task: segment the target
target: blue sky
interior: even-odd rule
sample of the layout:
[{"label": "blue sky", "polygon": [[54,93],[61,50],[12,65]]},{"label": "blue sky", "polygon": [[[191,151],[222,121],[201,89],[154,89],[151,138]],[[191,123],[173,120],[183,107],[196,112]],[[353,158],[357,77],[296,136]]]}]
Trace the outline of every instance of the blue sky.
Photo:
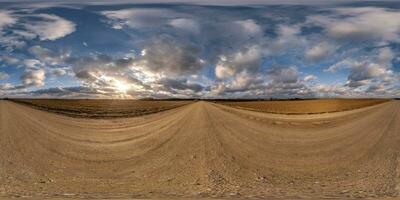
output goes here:
[{"label": "blue sky", "polygon": [[142,1],[90,1],[83,3],[76,1],[65,2],[35,1],[0,2],[0,97],[69,98],[140,98],[147,97],[259,98],[362,97],[400,97],[400,3],[395,1],[247,1],[219,1]]}]

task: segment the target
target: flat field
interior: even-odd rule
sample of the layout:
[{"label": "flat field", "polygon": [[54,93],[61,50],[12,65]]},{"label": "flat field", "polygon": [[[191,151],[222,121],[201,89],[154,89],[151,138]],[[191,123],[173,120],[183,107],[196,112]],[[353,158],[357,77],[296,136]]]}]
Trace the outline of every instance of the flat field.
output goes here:
[{"label": "flat field", "polygon": [[[200,101],[191,103],[161,112],[126,118],[76,118],[49,112],[30,106],[10,101],[0,101],[0,198],[29,197],[33,199],[60,198],[102,199],[159,198],[211,198],[294,199],[305,198],[320,199],[375,198],[400,197],[400,102],[394,100],[372,106],[340,112],[306,115],[286,115],[252,111],[210,102]],[[92,105],[94,102],[75,101],[67,105],[79,108],[83,105]],[[148,104],[170,105],[169,102],[159,102],[155,101]],[[67,107],[60,101],[53,106]],[[302,101],[284,102],[296,105]],[[100,107],[95,103],[96,110]],[[180,105],[186,102],[176,102]]]},{"label": "flat field", "polygon": [[315,100],[296,100],[268,101],[242,101],[238,102],[230,101],[220,101],[221,104],[239,108],[263,112],[282,114],[311,114],[326,113],[342,111],[350,110],[374,105],[389,101],[386,99],[319,99]]},{"label": "flat field", "polygon": [[163,111],[185,105],[192,101],[161,101],[139,100],[120,100],[112,99],[80,100],[46,99],[19,99],[13,101],[29,105],[39,109],[56,113],[67,115],[73,117],[100,118],[129,117],[133,117]]}]

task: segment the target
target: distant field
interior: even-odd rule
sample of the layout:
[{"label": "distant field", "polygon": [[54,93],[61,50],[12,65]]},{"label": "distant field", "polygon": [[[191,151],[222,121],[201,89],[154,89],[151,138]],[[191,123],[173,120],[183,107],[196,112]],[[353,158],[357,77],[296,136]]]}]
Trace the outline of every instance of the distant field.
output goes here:
[{"label": "distant field", "polygon": [[19,99],[17,100],[12,100],[12,101],[32,106],[39,109],[60,114],[62,114],[74,117],[103,118],[126,117],[131,117],[154,113],[174,108],[185,105],[192,101],[159,101],[125,100],[108,100],[104,99],[100,100],[76,100],[36,99],[25,99],[23,100]]},{"label": "distant field", "polygon": [[222,101],[217,103],[234,107],[271,113],[288,114],[310,114],[325,113],[342,111],[360,108],[370,106],[389,101],[390,100],[384,99],[323,99],[321,100],[299,100],[293,101],[289,100],[285,101],[258,101],[236,102],[226,102]]}]

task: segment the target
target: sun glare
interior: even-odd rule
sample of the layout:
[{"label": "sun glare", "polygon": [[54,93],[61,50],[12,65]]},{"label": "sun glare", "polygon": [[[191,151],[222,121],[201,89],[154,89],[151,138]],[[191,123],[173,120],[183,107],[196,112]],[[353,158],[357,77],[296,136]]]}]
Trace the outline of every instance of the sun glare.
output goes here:
[{"label": "sun glare", "polygon": [[115,87],[116,91],[121,92],[119,93],[123,93],[125,94],[129,89],[129,85],[123,82],[116,80],[115,83]]}]

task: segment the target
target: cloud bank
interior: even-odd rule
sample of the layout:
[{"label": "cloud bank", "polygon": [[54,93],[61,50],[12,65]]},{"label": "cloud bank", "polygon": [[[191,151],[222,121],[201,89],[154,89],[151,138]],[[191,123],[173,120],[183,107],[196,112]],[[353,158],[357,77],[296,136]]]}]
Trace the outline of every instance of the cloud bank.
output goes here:
[{"label": "cloud bank", "polygon": [[265,4],[255,5],[224,5],[220,6],[189,4],[116,4],[94,3],[54,4],[50,3],[37,6],[33,3],[24,6],[9,4],[0,10],[0,96],[9,96],[75,98],[142,98],[146,97],[163,98],[177,97],[186,98],[303,98],[320,97],[400,97],[400,60],[399,56],[400,42],[400,5],[396,2],[386,2],[379,5],[366,2],[318,4],[310,2],[299,5],[275,2],[280,6]]}]

